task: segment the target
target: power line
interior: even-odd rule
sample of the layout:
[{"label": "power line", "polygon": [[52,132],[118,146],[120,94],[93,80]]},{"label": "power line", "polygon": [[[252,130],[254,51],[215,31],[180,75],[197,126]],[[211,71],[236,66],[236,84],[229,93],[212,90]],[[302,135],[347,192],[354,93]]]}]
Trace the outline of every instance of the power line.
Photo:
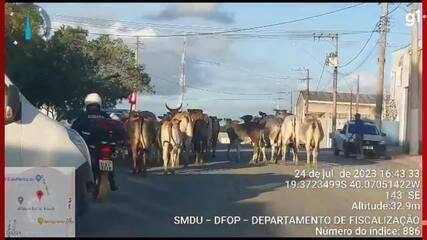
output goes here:
[{"label": "power line", "polygon": [[317,83],[316,90],[317,92],[320,83],[322,79],[326,64],[324,64],[322,68],[322,71],[319,79]]},{"label": "power line", "polygon": [[[358,53],[349,61],[347,63],[340,66],[341,68],[344,67],[348,66],[350,64],[356,59],[357,59],[366,47],[371,39],[374,33],[379,31],[377,29],[381,22],[379,21],[377,21],[377,22],[372,30],[370,35]],[[400,2],[398,5],[385,16],[386,17],[390,16],[393,12],[397,10],[401,4]]]},{"label": "power line", "polygon": [[379,22],[377,22],[369,37],[364,44],[357,54],[349,61],[346,63],[340,66],[341,68],[350,65],[353,61],[357,59],[366,47],[371,39],[379,24]]},{"label": "power line", "polygon": [[[152,35],[139,35],[137,36],[144,37],[155,37],[159,38],[164,37],[171,37],[198,36],[219,35],[229,33],[241,32],[246,31],[265,28],[277,26],[294,23],[307,20],[316,18],[332,14],[343,11],[360,6],[361,5],[366,4],[364,3],[359,3],[357,4],[356,4],[345,7],[335,10],[326,12],[319,14],[314,15],[296,19],[270,24],[251,27],[234,29],[212,32],[193,32],[181,34],[174,34]],[[137,35],[133,35],[134,38]]]},{"label": "power line", "polygon": [[[146,29],[147,25],[162,29],[173,29],[177,28],[181,29],[186,28],[186,26],[180,25],[166,24],[166,27],[162,27],[162,24],[148,23],[139,23],[119,20],[95,18],[91,18],[74,16],[63,16],[69,20],[61,20],[57,23],[62,23],[67,22],[72,23],[78,25],[83,25],[93,27],[95,24],[95,28],[113,30],[121,30],[126,29],[127,32],[134,31],[138,31]],[[263,30],[248,30],[247,33],[233,34],[218,34],[223,37],[240,38],[251,39],[249,38],[258,39],[280,39],[285,37],[287,38],[291,37],[296,38],[306,38],[310,37],[313,32],[323,32],[327,31],[331,32],[336,32],[343,35],[350,35],[371,33],[371,31],[363,30],[355,30],[351,31],[345,30],[316,30],[294,31],[282,31],[265,29]],[[126,26],[114,27],[115,23],[123,23],[121,22],[142,25],[139,29]],[[94,32],[93,34],[104,35],[115,35],[132,37],[136,37],[138,35],[120,34],[114,34],[98,33]],[[390,33],[404,34],[408,35],[408,33],[392,32]],[[144,37],[156,37],[156,35],[147,35]],[[225,28],[214,27],[210,28],[217,29],[223,29]],[[105,22],[112,22],[106,25]],[[180,31],[182,35],[185,31]],[[236,29],[226,30],[231,31]],[[58,16],[62,16],[64,15],[55,15]],[[188,28],[193,26],[187,26]],[[265,34],[258,34],[263,33]]]},{"label": "power line", "polygon": [[353,73],[359,69],[368,59],[372,54],[374,52],[375,48],[378,44],[378,40],[380,39],[377,39],[376,44],[372,47],[370,51],[363,61],[356,67],[353,70],[346,73],[340,73],[340,75],[345,76],[349,75]]},{"label": "power line", "polygon": [[[171,24],[165,24],[145,22],[138,22],[121,20],[101,18],[95,18],[75,16],[57,14],[52,16],[60,19],[59,22],[69,22],[86,25],[95,25],[110,29],[117,29],[124,28],[129,31],[129,25],[144,28],[148,26],[155,28],[164,29],[187,29],[194,30],[194,28],[205,29],[217,29],[227,31],[233,31],[239,28],[227,28],[216,26],[185,25]],[[345,35],[370,33],[372,31],[362,30],[351,30],[353,31],[345,30],[316,30],[294,31],[288,31],[265,29],[258,30],[249,30],[245,32],[257,33],[278,34],[299,34],[304,33],[312,35],[312,32],[336,32]],[[113,26],[119,22],[122,26],[118,27]],[[132,29],[135,30],[142,30],[140,29]],[[263,36],[262,34],[259,36]]]},{"label": "power line", "polygon": [[[218,62],[209,60],[205,60],[193,57],[187,57],[187,60],[194,62],[200,63],[204,63],[216,66],[224,66],[230,68],[231,70],[240,72],[244,73],[258,76],[263,79],[278,79],[285,80],[290,78],[281,74],[277,74],[276,76],[267,74],[265,72],[264,74],[253,70],[254,69],[250,69],[225,63]],[[178,56],[178,53],[168,51],[164,53],[171,54],[177,56]],[[158,52],[147,50],[146,49],[145,53],[155,53],[157,54]],[[291,87],[289,85],[285,84],[287,87]]]},{"label": "power line", "polygon": [[[187,88],[189,88],[202,91],[216,93],[230,95],[240,95],[244,96],[246,95],[250,96],[252,95],[265,96],[269,96],[277,94],[280,94],[278,93],[244,93],[230,92],[215,90],[208,89],[186,85]],[[153,76],[157,79],[173,84],[178,84],[178,82],[174,82],[160,76],[156,74],[150,74],[148,75]]]}]

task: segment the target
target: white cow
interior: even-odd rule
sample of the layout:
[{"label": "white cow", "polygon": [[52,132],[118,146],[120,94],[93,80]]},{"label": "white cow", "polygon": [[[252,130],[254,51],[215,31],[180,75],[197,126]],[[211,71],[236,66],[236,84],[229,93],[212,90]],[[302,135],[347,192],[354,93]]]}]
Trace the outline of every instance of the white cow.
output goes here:
[{"label": "white cow", "polygon": [[294,148],[294,155],[293,160],[296,165],[299,161],[298,150],[298,145],[305,145],[306,150],[307,154],[307,164],[310,164],[313,160],[313,164],[317,164],[320,144],[324,137],[324,133],[321,122],[317,119],[324,115],[322,113],[320,114],[308,113],[303,121],[296,116],[290,116],[286,117],[282,125],[281,131],[283,148],[282,159],[285,160],[286,152],[289,144],[293,144]]}]

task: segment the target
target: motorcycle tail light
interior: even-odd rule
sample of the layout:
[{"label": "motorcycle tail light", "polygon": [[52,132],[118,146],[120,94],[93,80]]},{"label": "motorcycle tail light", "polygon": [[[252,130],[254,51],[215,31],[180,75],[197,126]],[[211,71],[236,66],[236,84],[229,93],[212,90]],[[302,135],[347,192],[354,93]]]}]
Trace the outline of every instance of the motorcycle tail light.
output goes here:
[{"label": "motorcycle tail light", "polygon": [[109,160],[111,158],[112,152],[111,148],[109,147],[104,147],[101,149],[100,156],[102,160]]}]

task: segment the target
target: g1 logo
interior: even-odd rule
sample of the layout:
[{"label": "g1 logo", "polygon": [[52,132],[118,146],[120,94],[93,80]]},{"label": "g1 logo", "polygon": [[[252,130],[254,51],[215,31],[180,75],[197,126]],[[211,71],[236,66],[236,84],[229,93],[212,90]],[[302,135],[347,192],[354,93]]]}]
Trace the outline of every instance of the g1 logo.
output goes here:
[{"label": "g1 logo", "polygon": [[414,13],[410,13],[406,14],[406,25],[409,26],[413,26],[415,23],[416,20],[419,24],[420,18],[419,16],[422,14],[420,14],[420,10],[418,10]]}]

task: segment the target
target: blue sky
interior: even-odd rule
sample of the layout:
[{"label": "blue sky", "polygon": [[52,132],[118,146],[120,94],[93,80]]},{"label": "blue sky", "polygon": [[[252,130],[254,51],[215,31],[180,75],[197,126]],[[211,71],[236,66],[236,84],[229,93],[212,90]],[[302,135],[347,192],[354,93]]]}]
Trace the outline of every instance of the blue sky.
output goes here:
[{"label": "blue sky", "polygon": [[[309,35],[313,32],[340,32],[371,31],[379,19],[381,12],[381,6],[375,3],[367,3],[360,6],[329,15],[289,24],[240,33],[252,35],[247,37],[213,36],[188,37],[187,42],[187,58],[186,67],[188,88],[185,98],[189,108],[202,108],[209,114],[225,117],[237,118],[245,114],[256,114],[260,111],[271,112],[278,105],[289,110],[290,95],[279,92],[304,89],[305,84],[297,79],[304,77],[304,73],[296,70],[304,67],[310,69],[311,89],[330,91],[332,87],[332,68],[326,67],[320,83],[318,83],[326,55],[335,49],[333,43],[327,40],[315,41]],[[40,3],[50,16],[54,27],[62,25],[79,25],[94,33],[102,33],[153,36],[164,34],[191,32],[210,32],[225,29],[250,27],[297,19],[338,9],[355,4],[326,3],[144,3]],[[149,110],[159,114],[165,112],[164,103],[174,106],[178,104],[179,92],[180,57],[182,49],[183,37],[160,38],[156,37],[144,37],[139,59],[153,79],[156,95],[141,94],[138,99],[137,109]],[[343,73],[352,72],[364,59],[368,59],[363,65],[351,74],[339,77],[338,91],[348,92],[358,73],[361,79],[361,92],[366,93],[375,93],[378,70],[377,62],[379,33],[374,33],[364,51],[350,64],[339,71]],[[391,51],[411,43],[411,28],[405,25],[407,3],[402,3],[391,16],[391,22],[386,59],[385,88],[389,90]],[[356,55],[369,37],[370,33],[340,35],[339,44],[339,55],[340,63],[346,63]],[[122,37],[135,50],[135,37]],[[301,37],[295,39],[295,32],[306,33]],[[125,101],[117,107],[129,107]],[[389,9],[394,9],[398,4],[390,4]],[[298,96],[294,93],[294,104]]]}]

